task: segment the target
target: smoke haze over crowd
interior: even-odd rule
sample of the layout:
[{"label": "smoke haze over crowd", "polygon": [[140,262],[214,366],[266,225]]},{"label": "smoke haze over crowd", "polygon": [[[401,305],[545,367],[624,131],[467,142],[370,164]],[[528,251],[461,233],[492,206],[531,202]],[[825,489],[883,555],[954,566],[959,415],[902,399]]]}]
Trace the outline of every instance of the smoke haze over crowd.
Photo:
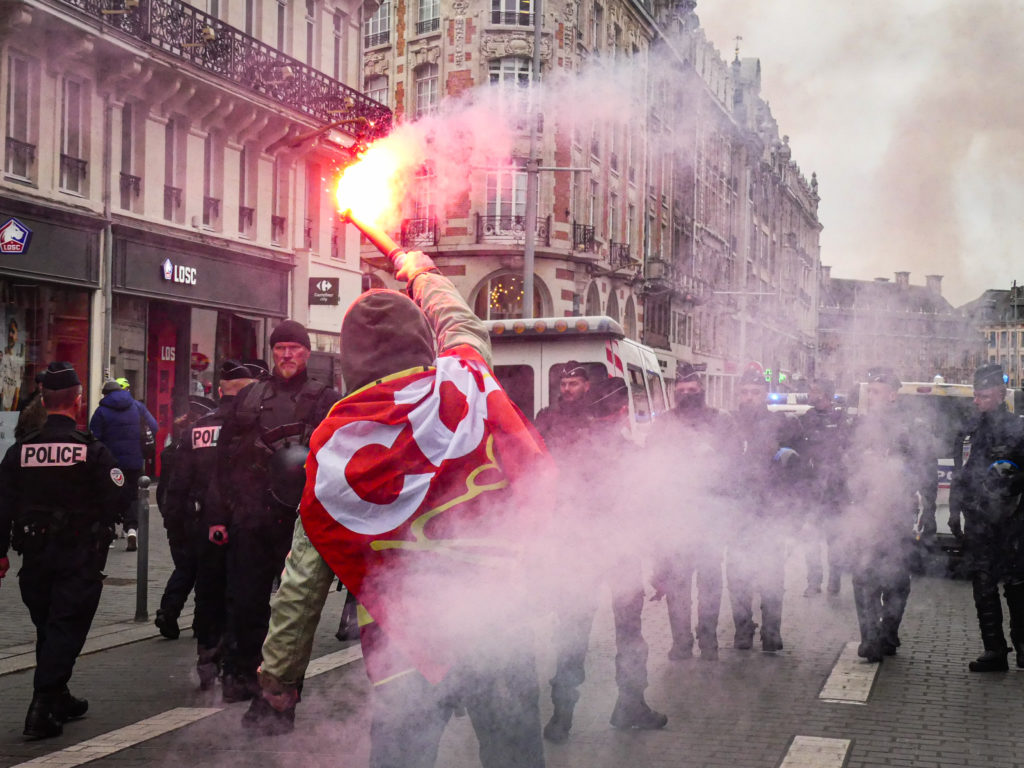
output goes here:
[{"label": "smoke haze over crowd", "polygon": [[1021,275],[1014,253],[1024,231],[1019,212],[1024,204],[1024,103],[1017,86],[1024,76],[1024,57],[1018,41],[1024,20],[1024,4],[1018,0],[983,0],[965,4],[950,0],[904,0],[837,5],[806,0],[767,3],[748,0],[701,1],[696,9],[708,36],[730,60],[739,34],[740,58],[760,58],[763,68],[762,95],[769,100],[782,132],[792,136],[793,157],[806,175],[817,171],[821,193],[822,263],[834,266],[833,276],[863,279],[890,277],[893,269],[910,270],[914,283],[923,283],[924,274],[944,274],[944,293],[955,306],[974,299],[986,288],[1004,288]]}]

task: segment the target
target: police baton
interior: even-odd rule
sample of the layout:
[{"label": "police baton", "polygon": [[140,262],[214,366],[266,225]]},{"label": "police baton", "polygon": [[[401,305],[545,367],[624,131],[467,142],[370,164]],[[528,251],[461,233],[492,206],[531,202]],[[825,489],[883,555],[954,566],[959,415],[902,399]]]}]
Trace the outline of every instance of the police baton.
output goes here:
[{"label": "police baton", "polygon": [[147,606],[148,590],[148,544],[149,532],[150,490],[151,479],[143,474],[138,481],[138,503],[137,582],[136,607],[135,622],[148,622],[148,610]]}]

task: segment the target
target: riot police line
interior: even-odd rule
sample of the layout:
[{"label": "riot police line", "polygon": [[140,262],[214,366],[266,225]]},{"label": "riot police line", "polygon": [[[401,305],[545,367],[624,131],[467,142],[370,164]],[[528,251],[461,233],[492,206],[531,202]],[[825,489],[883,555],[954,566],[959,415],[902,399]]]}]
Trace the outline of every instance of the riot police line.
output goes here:
[{"label": "riot police line", "polygon": [[[517,716],[480,735],[484,764],[501,765],[502,744],[513,743],[531,766],[544,763],[538,740],[565,741],[570,733],[595,606],[596,584],[612,582],[618,645],[613,727],[644,730],[664,727],[668,719],[645,701],[648,650],[640,629],[644,595],[639,558],[652,559],[657,597],[666,599],[672,632],[671,660],[717,659],[721,599],[728,588],[735,649],[776,653],[784,648],[782,605],[785,541],[809,521],[830,540],[829,591],[838,591],[842,572],[851,573],[861,639],[860,655],[873,664],[898,651],[901,615],[909,593],[915,507],[934,505],[935,459],[921,451],[910,424],[898,416],[895,373],[881,368],[868,376],[874,416],[852,422],[835,416],[826,382],[819,382],[823,415],[797,420],[767,411],[764,372],[749,369],[740,380],[736,414],[717,413],[705,406],[699,373],[683,368],[677,378],[676,407],[660,419],[641,453],[623,447],[624,390],[613,381],[592,381],[585,367],[570,363],[560,373],[561,400],[535,420],[542,440],[505,405],[506,426],[493,437],[506,451],[495,456],[484,425],[481,442],[452,453],[451,445],[467,439],[451,415],[468,417],[473,386],[500,391],[487,377],[486,336],[425,257],[407,271],[413,300],[371,296],[350,319],[363,334],[390,318],[369,349],[353,339],[346,380],[361,384],[333,410],[339,394],[305,376],[309,337],[298,323],[284,322],[272,335],[273,373],[256,361],[226,361],[221,371],[221,400],[213,411],[199,405],[180,422],[161,509],[175,566],[156,620],[162,634],[176,639],[181,606],[193,585],[196,593],[197,672],[203,689],[220,683],[224,701],[253,700],[244,721],[253,730],[274,734],[292,729],[307,661],[310,613],[337,572],[370,606],[360,620],[370,676],[382,681],[411,668],[424,682],[418,689],[375,687],[375,696],[390,707],[373,711],[377,728],[370,762],[424,751],[409,733],[410,699],[487,710],[494,702],[479,693],[497,675],[507,675],[518,692]],[[540,729],[532,658],[504,656],[486,670],[407,637],[404,615],[373,577],[380,564],[356,514],[328,496],[334,454],[380,406],[373,393],[425,397],[424,377],[452,375],[435,408],[444,430],[421,412],[400,411],[401,417],[431,424],[441,442],[434,477],[501,471],[506,479],[486,485],[488,494],[527,484],[534,473],[516,471],[514,457],[533,467],[557,466],[560,476],[544,503],[562,519],[536,529],[539,535],[575,535],[589,527],[599,566],[574,576],[556,633],[557,669],[551,681],[552,719]],[[25,733],[34,738],[57,735],[63,722],[84,715],[89,704],[68,692],[69,676],[95,610],[110,527],[120,503],[113,491],[92,509],[77,507],[88,494],[54,498],[42,489],[63,486],[65,476],[120,489],[124,479],[101,445],[54,407],[43,429],[16,444],[4,459],[2,525],[23,553],[22,592],[38,627],[53,610],[25,585],[59,578],[91,585],[74,633],[45,632]],[[1024,659],[1020,590],[1024,574],[1003,545],[1019,539],[1022,450],[1020,419],[980,407],[957,464],[951,512],[965,517],[985,652],[970,668],[975,671],[1005,670],[1010,646],[994,632],[999,583],[1006,585],[1017,665]],[[669,513],[637,525],[660,540],[657,547],[634,545],[642,536],[616,538],[636,499],[609,467],[630,453],[653,469],[649,495],[676,504],[683,530],[662,530]],[[373,461],[355,471],[356,448],[343,465],[346,489],[386,471]],[[58,392],[77,387],[67,369],[55,363],[46,403],[63,401]],[[391,488],[374,488],[377,505],[412,491],[404,470]],[[425,443],[406,446],[395,436],[392,446],[432,465]],[[984,367],[975,382],[976,393],[997,388],[995,372]],[[455,471],[455,461],[479,449],[481,463],[470,472]],[[476,526],[488,505],[470,500],[466,518]],[[454,369],[435,360],[434,337],[442,354],[463,355]],[[695,632],[692,611],[692,580],[697,584]],[[281,587],[271,606],[272,583],[280,573]],[[381,351],[382,340],[393,337],[404,342]],[[344,551],[362,570],[334,558]],[[389,390],[397,375],[407,388]],[[301,471],[312,442],[314,459]],[[429,503],[431,487],[414,507]],[[480,408],[493,408],[489,393]]]}]

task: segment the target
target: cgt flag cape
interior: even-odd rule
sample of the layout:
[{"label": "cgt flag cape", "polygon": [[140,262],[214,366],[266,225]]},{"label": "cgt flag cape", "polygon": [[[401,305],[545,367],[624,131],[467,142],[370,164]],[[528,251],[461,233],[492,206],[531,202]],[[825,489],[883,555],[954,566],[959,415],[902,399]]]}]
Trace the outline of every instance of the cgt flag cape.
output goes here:
[{"label": "cgt flag cape", "polygon": [[439,357],[434,368],[401,372],[362,389],[339,401],[313,434],[306,468],[307,478],[300,511],[306,534],[323,557],[377,623],[383,633],[431,682],[439,682],[453,662],[487,632],[485,616],[501,602],[494,585],[508,591],[518,551],[516,538],[537,531],[531,517],[536,506],[512,500],[510,483],[528,474],[546,475],[551,466],[543,441],[504,392],[477,351],[463,344]]}]

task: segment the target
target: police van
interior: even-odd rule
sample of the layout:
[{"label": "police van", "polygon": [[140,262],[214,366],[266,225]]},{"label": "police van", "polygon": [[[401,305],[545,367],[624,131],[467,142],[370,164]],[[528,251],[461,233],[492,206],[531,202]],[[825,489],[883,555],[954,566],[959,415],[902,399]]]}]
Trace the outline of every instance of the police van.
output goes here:
[{"label": "police van", "polygon": [[588,369],[591,381],[599,377],[618,377],[624,379],[628,390],[631,432],[636,442],[641,442],[653,421],[670,407],[669,391],[656,354],[651,348],[626,338],[621,325],[606,315],[577,317],[495,320],[486,322],[492,345],[493,369],[501,385],[526,416],[533,421],[539,411],[557,401],[559,393],[559,376],[564,363],[573,359]]},{"label": "police van", "polygon": [[[930,382],[903,382],[897,393],[897,402],[902,411],[910,414],[920,431],[920,438],[929,442],[937,458],[938,490],[936,505],[936,554],[943,558],[946,572],[951,575],[962,575],[962,545],[948,528],[949,508],[949,495],[954,463],[952,454],[956,438],[976,412],[973,403],[973,386],[969,384],[946,384],[940,375]],[[1017,390],[1007,389],[1006,404],[1011,412],[1020,412],[1021,392]],[[867,412],[867,383],[860,383],[855,396],[861,413]],[[920,531],[920,516],[914,529]]]}]

